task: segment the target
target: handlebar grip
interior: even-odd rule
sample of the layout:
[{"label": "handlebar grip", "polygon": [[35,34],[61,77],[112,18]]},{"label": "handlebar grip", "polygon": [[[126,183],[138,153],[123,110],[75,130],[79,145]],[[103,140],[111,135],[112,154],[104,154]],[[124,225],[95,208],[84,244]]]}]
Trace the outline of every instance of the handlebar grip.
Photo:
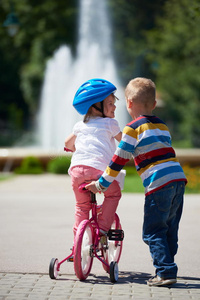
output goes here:
[{"label": "handlebar grip", "polygon": [[69,152],[73,152],[73,151],[65,147],[64,146],[64,151]]},{"label": "handlebar grip", "polygon": [[89,190],[85,189],[85,186],[89,183],[85,183],[81,184],[78,188],[79,192],[84,193],[89,192]]}]

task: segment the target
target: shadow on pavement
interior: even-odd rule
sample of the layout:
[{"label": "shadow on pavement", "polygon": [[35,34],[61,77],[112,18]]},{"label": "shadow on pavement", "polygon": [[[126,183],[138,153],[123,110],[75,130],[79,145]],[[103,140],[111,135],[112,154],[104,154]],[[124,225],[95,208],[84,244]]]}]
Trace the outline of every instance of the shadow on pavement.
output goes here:
[{"label": "shadow on pavement", "polygon": [[[117,282],[117,284],[125,284],[130,283],[141,284],[146,285],[146,281],[153,275],[146,273],[123,271],[124,272],[119,272],[119,278]],[[194,277],[178,277],[178,281],[177,283],[167,287],[166,285],[166,288],[175,289],[200,289],[200,278]],[[84,283],[93,284],[98,284],[111,285],[114,284],[110,282],[109,274],[101,275],[96,275],[91,273],[88,278],[84,281]],[[70,275],[68,279],[66,275],[62,275],[56,280],[72,280],[72,275]],[[80,281],[74,276],[73,280],[76,281]]]},{"label": "shadow on pavement", "polygon": [[[124,272],[119,272],[119,278],[117,283],[120,284],[135,283],[142,284],[146,284],[146,280],[148,280],[151,276],[151,274],[146,273],[130,272],[122,271]],[[109,274],[102,275],[98,275],[91,273],[90,274],[86,280],[83,282],[87,283],[104,284],[112,284],[110,281]],[[68,279],[66,273],[65,275],[61,275],[61,276],[56,279],[58,280],[72,280],[71,277],[71,274]],[[74,275],[75,279],[72,279],[76,281],[79,281]]]}]

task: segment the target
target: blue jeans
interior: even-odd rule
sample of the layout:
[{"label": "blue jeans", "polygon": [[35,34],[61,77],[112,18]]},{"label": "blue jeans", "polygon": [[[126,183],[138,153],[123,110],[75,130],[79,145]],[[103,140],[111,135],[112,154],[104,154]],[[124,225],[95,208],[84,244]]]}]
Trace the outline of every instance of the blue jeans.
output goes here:
[{"label": "blue jeans", "polygon": [[172,278],[176,278],[178,269],[176,264],[174,261],[174,257],[177,252],[178,246],[178,234],[179,222],[182,214],[183,204],[183,198],[185,187],[185,182],[181,181],[177,181],[169,184],[155,192],[145,197],[144,215],[143,232],[143,241],[149,245],[150,252],[153,259],[153,264],[156,269],[156,274],[163,278],[167,279]]}]

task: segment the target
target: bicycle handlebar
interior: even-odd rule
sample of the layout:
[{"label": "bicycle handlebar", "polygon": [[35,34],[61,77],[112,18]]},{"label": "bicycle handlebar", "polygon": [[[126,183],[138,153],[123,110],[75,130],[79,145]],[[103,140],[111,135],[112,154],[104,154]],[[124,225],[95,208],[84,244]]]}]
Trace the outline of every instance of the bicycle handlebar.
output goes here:
[{"label": "bicycle handlebar", "polygon": [[69,152],[73,152],[73,151],[65,147],[64,146],[64,151]]},{"label": "bicycle handlebar", "polygon": [[81,184],[78,188],[79,192],[84,193],[88,192],[90,191],[85,188],[85,186],[89,183],[85,183]]}]

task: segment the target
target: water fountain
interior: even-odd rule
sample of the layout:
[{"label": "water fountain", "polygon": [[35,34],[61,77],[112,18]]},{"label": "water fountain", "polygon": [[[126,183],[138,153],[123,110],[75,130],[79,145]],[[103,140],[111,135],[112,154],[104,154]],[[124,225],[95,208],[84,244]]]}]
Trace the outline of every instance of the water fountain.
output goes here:
[{"label": "water fountain", "polygon": [[42,93],[40,110],[38,117],[39,123],[38,133],[40,146],[45,149],[49,149],[58,150],[63,148],[65,138],[71,133],[74,123],[83,118],[75,110],[72,105],[72,101],[75,93],[79,86],[85,81],[91,78],[103,78],[112,82],[118,89],[116,94],[121,100],[117,103],[116,118],[119,122],[121,128],[123,128],[127,121],[127,114],[125,106],[124,95],[118,79],[116,67],[112,56],[111,35],[111,28],[108,19],[106,4],[106,0],[80,0],[79,35],[77,49],[77,55],[75,59],[72,56],[70,48],[65,45],[61,46],[54,54],[53,58],[49,60],[47,64]]}]

